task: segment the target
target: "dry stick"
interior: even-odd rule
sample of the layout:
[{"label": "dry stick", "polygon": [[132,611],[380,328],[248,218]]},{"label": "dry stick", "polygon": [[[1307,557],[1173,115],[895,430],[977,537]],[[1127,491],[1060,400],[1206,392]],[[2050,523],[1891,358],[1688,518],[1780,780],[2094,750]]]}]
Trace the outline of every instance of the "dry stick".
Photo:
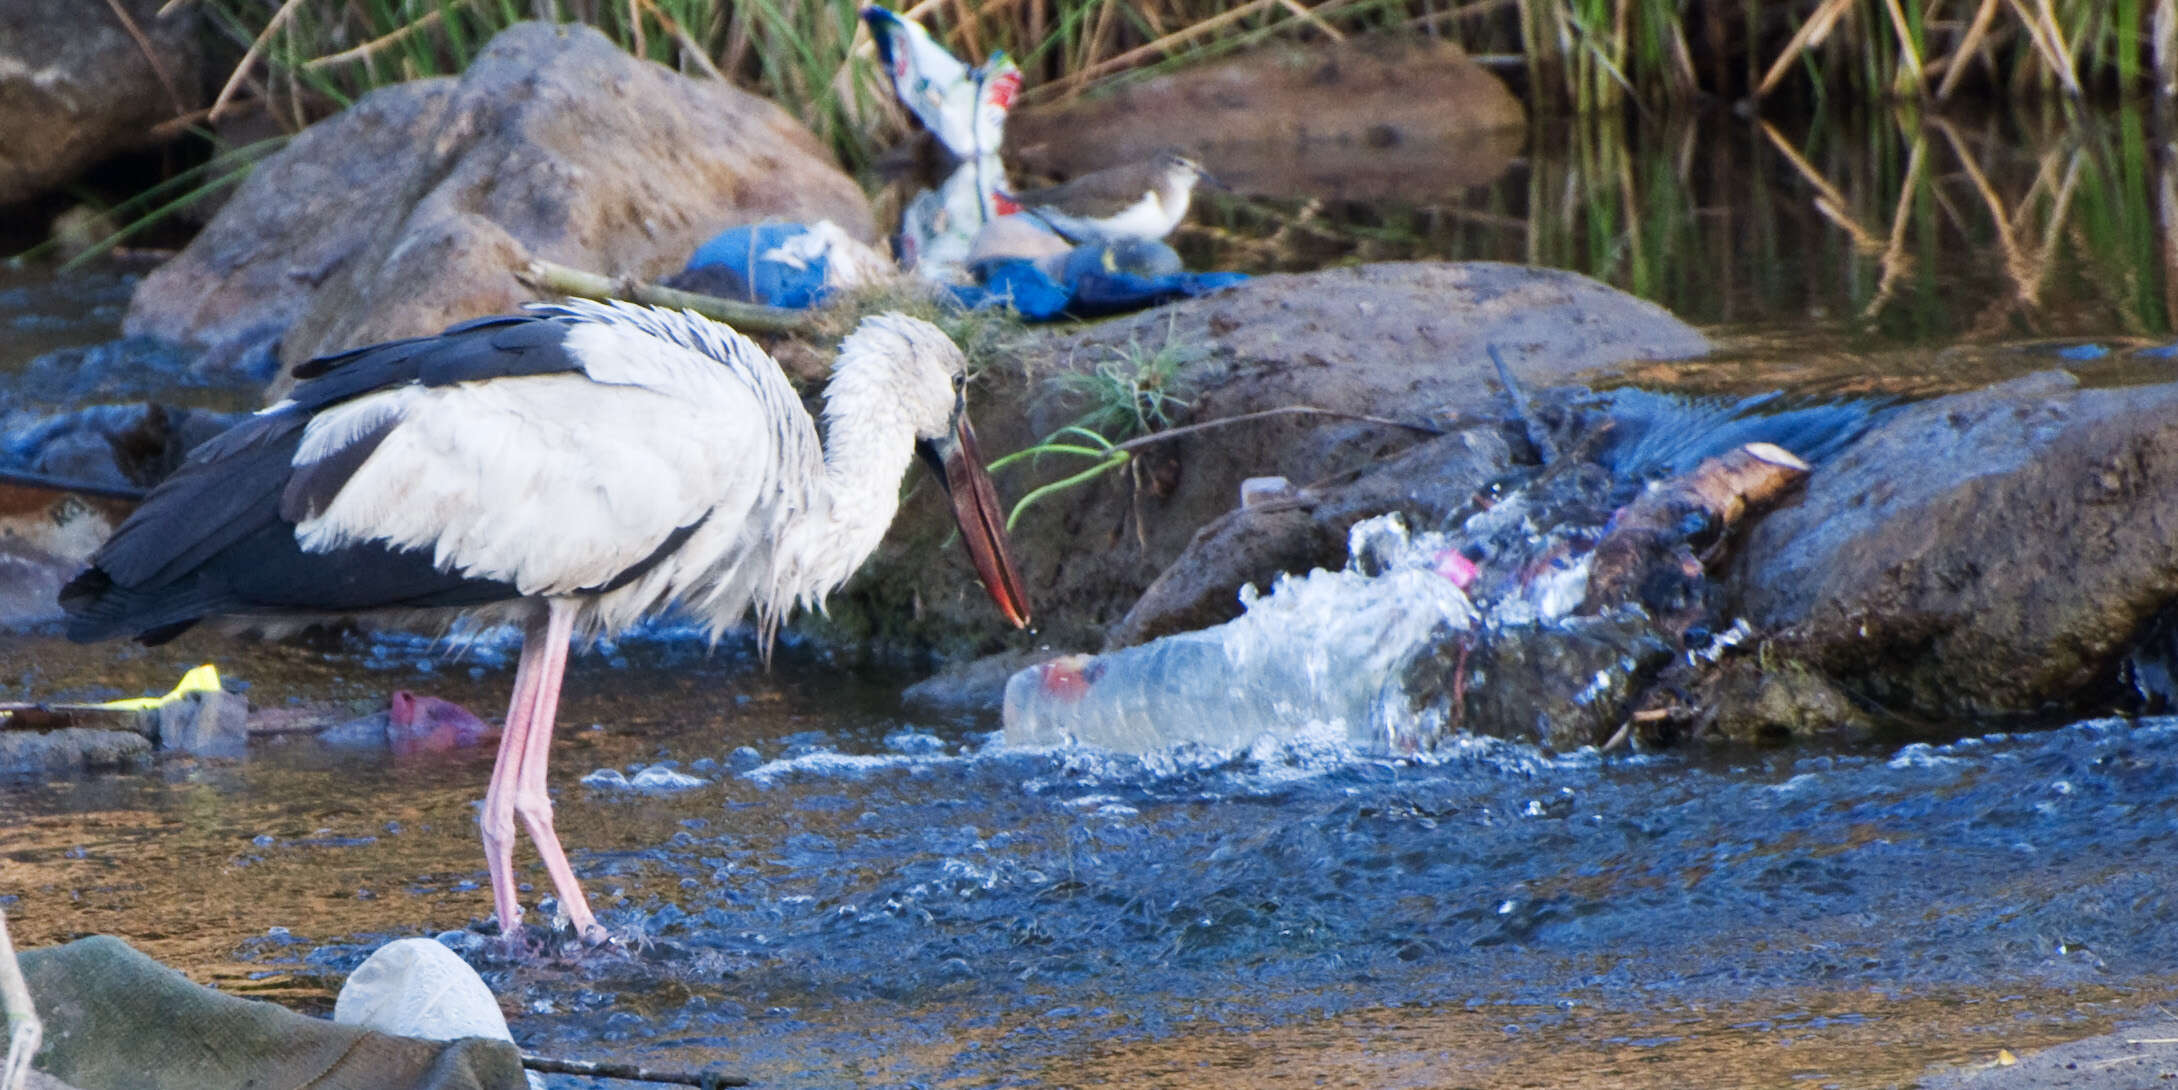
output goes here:
[{"label": "dry stick", "polygon": [[1881,253],[1886,245],[1854,219],[1847,210],[1851,205],[1842,192],[1801,155],[1768,121],[1759,123],[1766,138],[1820,194],[1813,204],[1817,211],[1849,233],[1856,251],[1870,255]]},{"label": "dry stick", "polygon": [[[2018,15],[2035,50],[2054,71],[2064,90],[2074,98],[2082,93],[2072,65],[2072,58],[2049,8],[2049,0],[2041,0],[2039,13],[2028,8],[2024,0],[2007,0]],[[2048,16],[2046,23],[2042,16]]]},{"label": "dry stick", "polygon": [[732,325],[743,332],[790,333],[804,328],[814,319],[810,312],[731,300],[647,283],[631,277],[613,278],[536,258],[516,274],[519,279],[547,292],[597,299],[619,298],[656,306],[683,308]]},{"label": "dry stick", "polygon": [[1953,52],[1951,64],[1936,92],[1936,98],[1940,102],[1948,98],[1970,62],[1978,53],[1992,23],[2000,0],[1982,0],[1964,36]]},{"label": "dry stick", "polygon": [[108,6],[138,47],[168,96],[173,108],[178,112],[186,110],[187,106],[170,74],[157,55],[152,43],[118,0],[107,0]]},{"label": "dry stick", "polygon": [[1109,446],[1107,453],[1131,452],[1136,449],[1199,431],[1281,415],[1307,414],[1353,420],[1426,433],[1435,436],[1448,435],[1448,429],[1433,424],[1302,405],[1293,405],[1249,412],[1162,430]]},{"label": "dry stick", "polygon": [[1678,97],[1688,99],[1695,97],[1699,89],[1699,78],[1684,31],[1684,20],[1673,19],[1670,26],[1671,37],[1670,42],[1674,65],[1674,80]]},{"label": "dry stick", "polygon": [[1069,76],[1035,89],[1038,98],[1050,95],[1065,95],[1078,90],[1092,80],[1109,72],[1123,69],[1140,59],[1166,50],[1188,39],[1244,19],[1273,4],[1277,0],[1249,0],[1249,2],[1220,14],[1182,28],[1153,41],[1081,68]]},{"label": "dry stick", "polygon": [[0,1060],[0,1090],[21,1090],[27,1079],[32,1059],[40,1047],[43,1030],[7,931],[4,911],[0,911],[0,1012],[9,1028],[8,1045],[4,1058]]},{"label": "dry stick", "polygon": [[1296,17],[1311,24],[1335,42],[1344,42],[1347,36],[1334,28],[1315,11],[1308,8],[1296,0],[1280,0],[1281,5]]},{"label": "dry stick", "polygon": [[[1413,31],[1429,29],[1440,23],[1480,17],[1501,8],[1513,5],[1518,0],[1472,0],[1441,11],[1429,12],[1408,19],[1403,26],[1408,30]],[[1477,55],[1470,54],[1470,60]]]},{"label": "dry stick", "polygon": [[[153,140],[162,142],[178,136],[192,127],[207,120],[212,112],[210,107],[186,112],[152,125],[148,131]],[[249,100],[242,105],[254,105],[256,100]]]},{"label": "dry stick", "polygon": [[695,1086],[704,1088],[748,1086],[751,1082],[747,1077],[716,1072],[686,1072],[652,1069],[633,1064],[569,1060],[522,1054],[521,1059],[522,1067],[533,1071]]},{"label": "dry stick", "polygon": [[437,23],[446,9],[440,8],[433,11],[380,37],[345,50],[312,59],[301,66],[306,71],[316,71],[326,67],[367,58],[408,36]]},{"label": "dry stick", "polygon": [[2008,277],[2013,281],[2017,299],[2030,305],[2035,304],[2034,293],[2029,290],[2026,275],[2028,263],[2019,246],[2012,216],[1988,179],[1968,152],[1955,128],[1939,117],[1936,121],[1939,131],[1943,133],[1977,193],[1982,199],[1996,228]]},{"label": "dry stick", "polygon": [[2157,93],[2166,98],[2178,96],[2178,0],[2159,0],[2151,20],[2152,55]]},{"label": "dry stick", "polygon": [[[2178,167],[2171,162],[2167,151],[2159,157],[2156,186],[2158,221],[2161,225],[2162,251],[2166,269],[2178,267]],[[2178,278],[2165,275],[2164,282],[2166,313],[2178,313]]]},{"label": "dry stick", "polygon": [[680,46],[684,54],[694,60],[711,78],[724,82],[730,82],[679,23],[668,14],[653,0],[637,0],[643,7],[648,9]]},{"label": "dry stick", "polygon": [[1922,59],[1911,37],[1909,23],[1898,0],[1886,0],[1886,7],[1895,31],[1899,38],[1900,50],[1905,59],[1907,71],[1911,74],[1916,91],[1925,93],[1927,78]]},{"label": "dry stick", "polygon": [[1863,319],[1874,319],[1891,299],[1899,282],[1913,267],[1912,258],[1906,247],[1908,230],[1915,188],[1925,168],[1926,137],[1917,131],[1914,135],[1907,168],[1894,213],[1888,243],[1879,259],[1881,272],[1877,288],[1862,312]]},{"label": "dry stick", "polygon": [[1820,46],[1838,19],[1850,9],[1854,0],[1825,0],[1824,4],[1805,22],[1788,42],[1755,91],[1755,98],[1765,97],[1782,78],[1787,69],[1804,51]]},{"label": "dry stick", "polygon": [[2059,235],[2063,232],[2082,166],[2082,156],[2068,156],[2066,169],[2051,206],[2050,215],[2034,265],[2036,290],[2046,281],[2052,262],[2048,259],[2056,250]]},{"label": "dry stick", "polygon": [[2037,11],[2044,31],[2052,45],[2059,63],[2058,75],[2067,92],[2076,98],[2083,93],[2076,74],[2076,62],[2071,45],[2065,41],[2062,27],[2057,21],[2051,0],[2040,0]]},{"label": "dry stick", "polygon": [[1558,460],[1559,453],[1547,430],[1533,413],[1531,404],[1523,388],[1515,378],[1494,342],[1485,346],[1498,375],[1501,385],[1507,393],[1531,443],[1536,447],[1541,464],[1546,467]]},{"label": "dry stick", "polygon": [[300,4],[302,0],[285,0],[251,44],[231,74],[212,104],[208,117],[215,120],[244,80],[248,72],[261,54],[270,38]]}]

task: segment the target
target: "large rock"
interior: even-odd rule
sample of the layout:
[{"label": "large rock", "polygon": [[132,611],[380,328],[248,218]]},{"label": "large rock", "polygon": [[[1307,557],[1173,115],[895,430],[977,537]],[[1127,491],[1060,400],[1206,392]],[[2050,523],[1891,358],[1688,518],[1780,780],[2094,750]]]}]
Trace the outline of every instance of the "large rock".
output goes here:
[{"label": "large rock", "polygon": [[1377,38],[1332,45],[1270,46],[1049,106],[1025,108],[1009,119],[1006,135],[1009,162],[1035,172],[1070,177],[1104,167],[1149,158],[1167,146],[1186,149],[1231,187],[1256,195],[1328,200],[1428,200],[1494,180],[1518,154],[1526,138],[1525,111],[1503,83],[1449,41]]},{"label": "large rock", "polygon": [[2080,389],[2071,375],[2049,373],[1912,406],[1879,426],[1813,474],[1802,502],[1768,516],[1752,533],[1734,576],[1745,615],[1770,636],[1762,659],[1774,669],[1810,668],[1882,708],[1930,717],[2072,710],[2113,681],[2119,661],[2158,612],[2178,596],[2178,384],[2133,389]]},{"label": "large rock", "polygon": [[677,269],[698,243],[726,226],[769,219],[832,220],[862,240],[876,234],[867,200],[806,129],[776,106],[721,82],[692,79],[625,54],[591,28],[530,23],[501,32],[459,77],[385,87],[307,131],[258,169],[203,233],[178,257],[146,278],[133,301],[126,329],[206,345],[237,361],[274,342],[285,365],[354,345],[435,331],[459,319],[508,310],[538,296],[515,275],[534,257],[608,274],[655,278]]},{"label": "large rock", "polygon": [[[988,456],[1019,450],[1078,418],[1089,405],[1063,388],[1060,377],[1133,366],[1150,354],[1180,360],[1170,386],[1189,400],[1184,422],[1199,423],[1265,409],[1302,405],[1346,413],[1439,423],[1477,407],[1501,415],[1500,391],[1485,346],[1495,343],[1523,382],[1538,388],[1598,374],[1628,361],[1695,356],[1709,348],[1701,334],[1661,309],[1573,273],[1489,263],[1401,263],[1259,277],[1228,291],[1092,326],[1044,333],[1021,350],[1017,375],[987,374],[969,396]],[[1014,532],[1015,553],[1037,612],[1041,637],[1059,648],[1093,648],[1205,526],[1238,506],[1238,486],[1245,477],[1283,476],[1300,488],[1372,466],[1430,436],[1408,428],[1335,416],[1285,415],[1201,430],[1147,448],[1134,467],[1051,497],[1026,512]],[[848,635],[967,649],[996,630],[995,616],[949,541],[952,531],[933,489],[925,488],[909,505],[879,557],[831,605]],[[1314,514],[1272,563],[1205,561],[1229,584],[1266,577],[1267,568],[1322,556],[1323,536],[1372,511],[1341,501],[1323,531]],[[1010,497],[1083,468],[1081,462],[1052,457],[1000,474],[1001,491]],[[1460,466],[1446,490],[1463,487],[1489,458],[1447,448],[1419,465]],[[1196,604],[1215,603],[1223,588],[1193,594]]]},{"label": "large rock", "polygon": [[166,5],[159,0],[123,0],[118,7],[144,36],[140,42],[112,6],[80,0],[12,0],[0,6],[0,207],[33,198],[104,159],[148,143],[153,125],[204,105],[207,66],[197,5]]}]

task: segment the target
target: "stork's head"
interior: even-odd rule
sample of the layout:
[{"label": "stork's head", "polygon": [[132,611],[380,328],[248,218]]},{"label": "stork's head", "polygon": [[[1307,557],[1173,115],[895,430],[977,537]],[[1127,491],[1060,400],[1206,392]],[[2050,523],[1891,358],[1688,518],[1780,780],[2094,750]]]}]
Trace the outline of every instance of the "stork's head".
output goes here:
[{"label": "stork's head", "polygon": [[894,312],[865,318],[841,346],[841,358],[875,358],[887,360],[898,406],[914,429],[917,453],[933,472],[950,501],[972,563],[995,603],[1014,626],[1026,627],[1031,613],[1020,579],[1010,559],[1003,529],[1005,519],[980,455],[965,407],[966,361],[958,346],[940,329],[928,322]]}]

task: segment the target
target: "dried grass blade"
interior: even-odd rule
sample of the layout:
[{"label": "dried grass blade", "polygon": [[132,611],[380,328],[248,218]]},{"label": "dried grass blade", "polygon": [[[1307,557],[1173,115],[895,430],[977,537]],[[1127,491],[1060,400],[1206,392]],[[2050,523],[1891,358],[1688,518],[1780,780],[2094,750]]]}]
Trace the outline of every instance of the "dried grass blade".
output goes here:
[{"label": "dried grass blade", "polygon": [[1891,23],[1898,38],[1900,51],[1913,85],[1917,91],[1926,91],[1926,75],[1919,47],[1915,40],[1910,24],[1898,0],[1884,0]]},{"label": "dried grass blade", "polygon": [[260,56],[271,37],[300,5],[301,0],[285,0],[251,44],[216,97],[207,116],[211,119],[217,119]]},{"label": "dried grass blade", "polygon": [[642,5],[677,42],[683,53],[709,76],[722,82],[728,82],[727,78],[686,30],[653,0],[635,0]]},{"label": "dried grass blade", "polygon": [[1280,4],[1296,17],[1311,24],[1322,33],[1334,41],[1341,42],[1346,41],[1346,35],[1333,27],[1315,12],[1297,0],[1280,0]]},{"label": "dried grass blade", "polygon": [[1885,244],[1844,211],[1851,206],[1843,193],[1825,176],[1810,163],[1766,120],[1759,123],[1763,134],[1805,180],[1819,192],[1814,204],[1817,210],[1847,232],[1856,250],[1868,254],[1881,253]]},{"label": "dried grass blade", "polygon": [[1276,0],[1250,0],[1242,5],[1181,28],[1155,40],[1081,68],[1070,75],[1038,89],[1051,94],[1072,93],[1098,77],[1124,68],[1144,58],[1168,50],[1193,38],[1242,20],[1270,6]]},{"label": "dried grass blade", "polygon": [[[2157,93],[2167,98],[2178,95],[2178,0],[2158,0],[2151,22],[2152,52]],[[2178,277],[2172,277],[2174,290],[2178,290]]]},{"label": "dried grass blade", "polygon": [[118,0],[107,0],[107,4],[117,19],[136,44],[165,91],[176,114],[186,112],[188,108],[167,68],[158,56],[154,47],[139,25]]},{"label": "dried grass blade", "polygon": [[1837,21],[1851,8],[1853,0],[1824,0],[1823,4],[1815,11],[1786,44],[1756,89],[1755,98],[1765,97],[1776,85],[1790,66],[1805,52],[1821,45]]},{"label": "dried grass blade", "polygon": [[2073,70],[2072,59],[2055,24],[2053,16],[2046,23],[2042,16],[2048,9],[2048,0],[2040,0],[2040,11],[2029,8],[2024,0],[2007,0],[2019,17],[2034,49],[2066,92],[2074,96],[2080,95],[2080,88]]},{"label": "dried grass blade", "polygon": [[1876,289],[1862,313],[1863,320],[1875,318],[1896,292],[1897,286],[1915,265],[1907,246],[1912,221],[1911,211],[1916,190],[1925,168],[1926,137],[1917,132],[1914,137],[1904,178],[1896,205],[1887,242],[1879,259],[1880,274]]},{"label": "dried grass blade", "polygon": [[1938,102],[1948,98],[1969,65],[1980,53],[1997,10],[1999,0],[1981,0],[1964,36],[1950,57],[1949,67],[1935,93]]},{"label": "dried grass blade", "polygon": [[443,9],[435,9],[425,15],[386,34],[348,49],[311,59],[300,66],[306,72],[314,72],[337,65],[366,59],[416,33],[435,25],[443,16]]}]

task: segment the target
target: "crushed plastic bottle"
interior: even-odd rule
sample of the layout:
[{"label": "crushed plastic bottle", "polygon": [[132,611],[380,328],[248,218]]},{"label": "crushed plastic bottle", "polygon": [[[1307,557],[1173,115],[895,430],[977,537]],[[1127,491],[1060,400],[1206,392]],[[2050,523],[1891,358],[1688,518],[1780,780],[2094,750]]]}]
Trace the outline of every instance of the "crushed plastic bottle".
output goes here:
[{"label": "crushed plastic bottle", "polygon": [[[1319,570],[1299,578],[1281,577],[1267,596],[1243,589],[1244,616],[1221,626],[1172,636],[1095,657],[1075,656],[1027,668],[1009,680],[1004,699],[1004,739],[1016,745],[1087,744],[1121,752],[1147,753],[1185,742],[1228,753],[1246,749],[1264,734],[1287,738],[1313,726],[1331,727],[1361,752],[1402,753],[1427,725],[1418,723],[1400,683],[1409,661],[1441,628],[1470,628],[1477,620],[1476,608],[1455,581],[1434,569],[1439,548],[1407,545],[1404,528],[1393,516],[1356,525],[1351,541],[1394,567],[1377,575]],[[1402,547],[1386,548],[1388,534]]]}]

